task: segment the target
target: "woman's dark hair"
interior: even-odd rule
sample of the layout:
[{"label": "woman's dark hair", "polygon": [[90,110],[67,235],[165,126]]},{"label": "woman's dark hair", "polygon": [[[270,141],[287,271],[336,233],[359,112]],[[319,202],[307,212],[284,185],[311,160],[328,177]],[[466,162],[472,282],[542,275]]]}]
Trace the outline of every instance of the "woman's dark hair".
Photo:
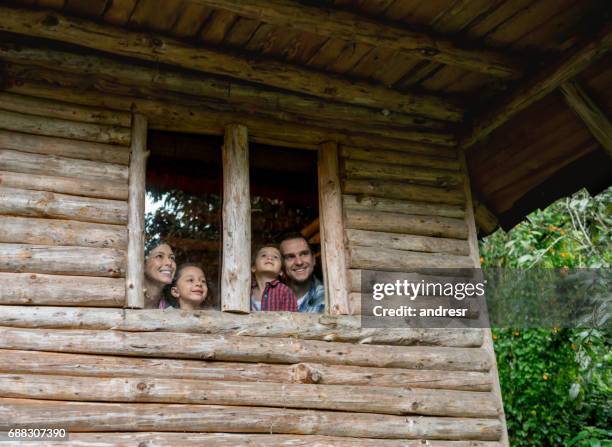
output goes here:
[{"label": "woman's dark hair", "polygon": [[145,258],[149,255],[151,251],[161,245],[167,245],[171,248],[172,248],[171,244],[164,239],[159,237],[152,237],[154,238],[150,238],[145,241],[145,247],[144,252]]}]

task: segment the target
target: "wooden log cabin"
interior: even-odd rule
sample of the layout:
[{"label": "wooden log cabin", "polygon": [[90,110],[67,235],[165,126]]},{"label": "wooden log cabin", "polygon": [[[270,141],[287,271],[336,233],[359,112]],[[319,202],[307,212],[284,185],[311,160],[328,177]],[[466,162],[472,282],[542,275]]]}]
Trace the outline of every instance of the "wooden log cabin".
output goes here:
[{"label": "wooden log cabin", "polygon": [[[521,0],[512,1],[312,0],[19,0],[0,4],[0,428],[59,426],[70,431],[70,441],[44,441],[36,445],[112,446],[167,446],[171,445],[252,446],[502,447],[509,444],[489,329],[365,329],[359,319],[360,278],[364,271],[407,272],[424,267],[480,267],[477,236],[512,227],[533,210],[584,187],[594,194],[610,185],[612,77],[609,1]],[[222,311],[143,310],[143,223],[146,165],[154,131],[221,137],[224,183],[221,295]],[[325,314],[249,313],[250,210],[249,206],[249,144],[318,152],[319,224],[327,307]]]}]

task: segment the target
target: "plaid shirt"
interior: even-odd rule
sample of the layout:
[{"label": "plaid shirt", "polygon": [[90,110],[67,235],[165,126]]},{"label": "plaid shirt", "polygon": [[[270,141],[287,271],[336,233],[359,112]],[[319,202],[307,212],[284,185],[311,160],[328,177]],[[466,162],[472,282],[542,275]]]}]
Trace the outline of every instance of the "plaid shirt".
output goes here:
[{"label": "plaid shirt", "polygon": [[[289,287],[282,283],[277,279],[266,283],[265,288],[262,295],[260,309],[262,311],[282,311],[297,312],[297,299],[295,294]],[[256,283],[253,288],[253,290],[256,286]]]},{"label": "plaid shirt", "polygon": [[323,313],[325,306],[325,291],[323,283],[315,276],[313,274],[312,279],[311,286],[306,294],[299,298],[298,303],[299,303],[298,312]]}]

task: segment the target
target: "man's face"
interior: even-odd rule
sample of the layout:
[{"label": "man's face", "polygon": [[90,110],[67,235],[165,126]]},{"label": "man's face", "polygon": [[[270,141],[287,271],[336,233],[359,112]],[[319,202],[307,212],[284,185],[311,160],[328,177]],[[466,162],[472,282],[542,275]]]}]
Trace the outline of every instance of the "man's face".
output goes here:
[{"label": "man's face", "polygon": [[288,278],[295,283],[303,283],[309,280],[313,273],[316,261],[308,245],[304,239],[290,239],[282,242],[280,248],[283,259],[283,267]]}]

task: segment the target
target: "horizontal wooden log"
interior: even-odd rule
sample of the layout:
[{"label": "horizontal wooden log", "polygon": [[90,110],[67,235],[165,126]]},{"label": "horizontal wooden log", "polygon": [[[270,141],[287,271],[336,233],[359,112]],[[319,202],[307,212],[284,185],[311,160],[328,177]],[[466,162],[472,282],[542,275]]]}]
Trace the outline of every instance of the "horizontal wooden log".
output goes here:
[{"label": "horizontal wooden log", "polygon": [[103,309],[32,307],[27,309],[5,306],[0,314],[0,326],[60,328],[74,328],[74,321],[79,321],[79,328],[101,330],[108,329],[139,332],[153,331],[180,332],[252,337],[296,338],[301,339],[357,343],[361,344],[418,345],[461,347],[479,347],[482,343],[482,331],[477,329],[392,329],[362,328],[359,317],[321,315],[306,313],[254,313],[247,315],[228,314],[217,311],[205,311],[189,312],[150,310],[119,310]]},{"label": "horizontal wooden log", "polygon": [[343,194],[363,194],[375,197],[380,197],[390,199],[410,200],[437,203],[456,205],[462,205],[464,202],[464,196],[462,191],[456,188],[442,188],[410,184],[402,182],[383,180],[343,180]]},{"label": "horizontal wooden log", "polygon": [[499,414],[490,393],[460,391],[338,385],[290,384],[253,383],[228,381],[208,381],[183,379],[129,378],[125,377],[109,378],[51,375],[19,374],[0,374],[0,397],[74,401],[174,403],[296,408],[399,415],[414,414],[435,416],[476,417],[495,417]]},{"label": "horizontal wooden log", "polygon": [[490,373],[462,371],[417,370],[303,363],[293,365],[234,363],[213,361],[156,359],[56,353],[33,351],[3,350],[0,353],[0,372],[12,373],[70,375],[92,377],[133,377],[219,381],[290,383],[316,383],[322,385],[351,385],[381,387],[402,387],[470,391],[491,391]]},{"label": "horizontal wooden log", "polygon": [[38,154],[53,155],[65,157],[125,165],[129,163],[129,150],[123,147],[99,143],[80,141],[69,139],[45,136],[31,135],[23,133],[6,131],[0,130],[0,148],[5,149],[9,149]]},{"label": "horizontal wooden log", "polygon": [[0,92],[0,109],[9,111],[38,116],[58,118],[78,122],[90,123],[123,127],[128,129],[131,125],[131,115],[125,112],[111,111],[106,109],[81,106],[63,102],[47,100],[23,95],[19,95],[5,92]]},{"label": "horizontal wooden log", "polygon": [[376,367],[436,369],[459,371],[487,371],[492,360],[479,348],[460,348],[409,346],[387,346],[384,350],[371,345],[262,337],[252,337],[209,335],[178,333],[134,333],[110,331],[4,328],[0,329],[0,349],[14,349],[118,355],[171,358],[198,359],[225,361],[280,363],[290,364],[307,362],[316,363]]},{"label": "horizontal wooden log", "polygon": [[107,248],[74,247],[19,244],[8,244],[0,243],[0,271],[20,273],[35,273],[83,276],[121,277],[125,275],[126,251]]},{"label": "horizontal wooden log", "polygon": [[0,429],[6,431],[14,426],[17,420],[22,427],[56,426],[64,428],[71,432],[89,432],[103,429],[107,431],[190,431],[194,432],[217,431],[239,433],[267,433],[310,434],[351,437],[367,437],[393,439],[492,440],[498,440],[501,434],[499,419],[419,417],[304,410],[280,409],[260,407],[237,407],[198,405],[66,402],[1,398],[0,403]]},{"label": "horizontal wooden log", "polygon": [[342,163],[343,172],[346,179],[365,179],[388,180],[404,181],[409,183],[429,185],[442,187],[453,186],[463,182],[463,177],[460,173],[437,169],[417,167],[399,166],[392,164],[346,159]]},{"label": "horizontal wooden log", "polygon": [[341,146],[341,156],[347,159],[368,161],[380,163],[386,163],[404,166],[413,166],[442,169],[455,171],[459,171],[459,163],[457,159],[457,154],[455,148],[446,148],[444,151],[440,150],[435,153],[425,146],[420,150],[416,147],[406,151],[395,150],[393,151],[368,148],[364,148],[345,146]]},{"label": "horizontal wooden log", "polygon": [[[364,129],[349,132],[337,130],[337,126],[330,128],[271,119],[235,111],[220,111],[202,104],[194,105],[185,105],[183,98],[158,98],[159,94],[155,91],[137,97],[129,95],[134,90],[125,85],[126,94],[119,96],[115,85],[95,84],[91,85],[89,90],[82,90],[81,80],[67,83],[62,80],[67,75],[58,71],[56,75],[60,80],[60,85],[67,85],[61,89],[55,82],[41,81],[33,82],[21,79],[24,73],[20,71],[16,78],[11,77],[11,84],[5,89],[12,92],[54,99],[58,97],[78,104],[99,105],[118,110],[133,110],[148,117],[150,129],[185,133],[222,135],[224,127],[228,124],[240,122],[254,131],[249,134],[250,141],[293,148],[317,149],[320,144],[326,141],[333,141],[359,147],[379,147],[383,149],[408,150],[415,148],[436,152],[439,148],[448,149],[442,146],[424,143],[424,134],[420,131],[411,131],[411,135],[402,135],[416,141],[369,134]],[[36,72],[33,76],[26,70],[28,77],[39,76]],[[48,77],[49,73],[45,72],[44,77]]]},{"label": "horizontal wooden log", "polygon": [[356,438],[347,438],[327,436],[307,435],[284,435],[208,433],[132,432],[128,433],[70,433],[69,440],[55,441],[38,441],[36,446],[45,447],[90,447],[145,446],[166,447],[192,445],[205,445],[209,447],[421,447],[425,446],[430,447],[502,447],[502,443],[491,441],[441,441],[425,439],[402,440]]},{"label": "horizontal wooden log", "polygon": [[56,118],[44,117],[0,110],[0,129],[20,132],[37,135],[50,136],[110,144],[115,144],[125,146],[129,145],[130,137],[130,132],[128,128],[87,123],[80,123]]},{"label": "horizontal wooden log", "polygon": [[87,180],[91,179],[115,182],[127,183],[128,176],[128,172],[126,167],[122,165],[69,158],[50,155],[43,155],[4,149],[0,149],[0,170],[20,173],[46,175],[83,179]]},{"label": "horizontal wooden log", "polygon": [[[462,111],[447,101],[430,95],[400,94],[396,91],[361,81],[350,81],[336,75],[322,73],[309,69],[267,59],[265,63],[249,60],[199,46],[191,46],[179,41],[159,35],[144,34],[63,15],[41,11],[18,10],[4,7],[0,12],[0,30],[34,37],[52,39],[124,56],[177,66],[198,71],[227,76],[282,89],[286,89],[327,99],[370,107],[384,108],[404,113],[415,113],[439,119],[462,117]],[[99,38],[91,36],[105,36]]]},{"label": "horizontal wooden log", "polygon": [[361,246],[378,247],[421,252],[442,253],[446,253],[460,255],[469,255],[469,248],[467,241],[455,239],[423,236],[416,236],[408,234],[389,233],[383,232],[347,229],[346,234],[349,244]]},{"label": "horizontal wooden log", "polygon": [[124,225],[115,225],[87,223],[74,221],[16,217],[8,216],[0,216],[0,243],[16,243],[46,245],[93,247],[127,249],[127,231]]},{"label": "horizontal wooden log", "polygon": [[412,58],[428,60],[490,75],[506,78],[519,78],[523,70],[518,62],[501,53],[479,48],[464,49],[447,39],[409,30],[404,27],[393,26],[386,22],[380,22],[360,16],[352,12],[339,10],[335,8],[323,8],[319,5],[300,4],[285,0],[254,0],[247,3],[236,3],[230,0],[195,0],[199,3],[212,8],[229,10],[240,16],[286,28],[314,34],[335,39],[394,50]]},{"label": "horizontal wooden log", "polygon": [[440,204],[433,204],[425,202],[421,202],[392,199],[388,199],[363,195],[358,196],[345,194],[343,197],[343,208],[360,211],[374,211],[398,213],[414,215],[439,216],[463,219],[465,214],[463,207],[454,205]]},{"label": "horizontal wooden log", "polygon": [[[226,102],[240,110],[253,112],[253,107],[272,112],[279,112],[297,119],[317,119],[337,122],[338,120],[351,119],[354,127],[375,125],[442,130],[448,128],[446,123],[415,115],[409,115],[383,110],[329,101],[314,97],[252,85],[214,77],[201,73],[189,73],[160,66],[153,67],[137,66],[119,61],[115,58],[89,54],[79,54],[45,48],[26,47],[22,43],[14,44],[6,42],[0,50],[0,59],[17,64],[25,64],[43,69],[59,69],[65,72],[86,75],[91,79],[116,84],[124,83],[141,88],[179,93],[198,98]],[[346,121],[346,125],[351,127],[350,121]]]},{"label": "horizontal wooden log", "polygon": [[422,268],[472,268],[471,259],[467,256],[461,256],[446,254],[413,252],[376,247],[363,247],[350,245],[348,249],[350,259],[349,264],[351,269],[363,269],[389,271],[404,272]]},{"label": "horizontal wooden log", "polygon": [[30,217],[40,217],[64,219],[98,223],[123,224],[127,223],[127,202],[125,201],[90,198],[48,192],[2,187],[0,185],[0,214],[5,214]]},{"label": "horizontal wooden log", "polygon": [[[401,278],[414,282],[426,281],[427,282],[464,282],[469,281],[473,274],[473,269],[444,269],[442,270],[437,268],[429,269],[418,268],[408,272],[403,272]],[[397,280],[398,276],[397,272],[389,271],[371,271],[359,269],[349,269],[348,274],[351,292],[361,292],[362,288],[362,281],[368,281],[372,284],[375,282],[393,282]]]},{"label": "horizontal wooden log", "polygon": [[467,227],[464,220],[452,218],[436,216],[423,216],[395,213],[362,211],[347,209],[345,212],[345,217],[346,227],[350,229],[366,230],[393,233],[441,237],[459,239],[467,239]]},{"label": "horizontal wooden log", "polygon": [[31,174],[24,174],[4,171],[0,171],[0,185],[6,188],[19,189],[58,193],[96,198],[123,200],[127,200],[128,192],[128,185],[124,182],[111,182],[103,180],[90,180],[79,178],[72,178]]},{"label": "horizontal wooden log", "polygon": [[125,280],[121,278],[112,278],[72,276],[49,275],[29,273],[12,273],[0,272],[0,304],[7,305],[76,306],[115,307],[123,307],[125,300]]}]

